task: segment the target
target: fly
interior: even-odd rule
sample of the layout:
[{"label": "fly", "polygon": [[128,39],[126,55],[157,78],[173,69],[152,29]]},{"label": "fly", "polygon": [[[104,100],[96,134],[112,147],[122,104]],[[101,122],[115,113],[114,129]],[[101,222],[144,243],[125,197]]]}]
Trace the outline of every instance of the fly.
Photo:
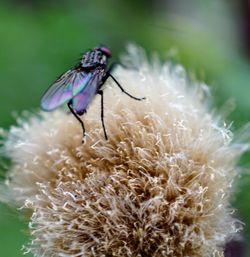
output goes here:
[{"label": "fly", "polygon": [[96,94],[101,95],[101,120],[105,138],[107,140],[108,138],[105,127],[104,120],[104,106],[103,91],[102,87],[108,78],[111,77],[123,93],[136,100],[142,100],[146,98],[137,98],[126,92],[116,79],[111,73],[115,65],[113,62],[108,69],[108,60],[111,56],[111,51],[106,46],[100,46],[84,53],[79,63],[61,75],[47,90],[42,97],[41,102],[41,108],[46,111],[52,111],[63,104],[67,103],[69,110],[79,122],[81,125],[83,133],[83,138],[85,135],[85,129],[84,124],[80,116],[83,115]]}]

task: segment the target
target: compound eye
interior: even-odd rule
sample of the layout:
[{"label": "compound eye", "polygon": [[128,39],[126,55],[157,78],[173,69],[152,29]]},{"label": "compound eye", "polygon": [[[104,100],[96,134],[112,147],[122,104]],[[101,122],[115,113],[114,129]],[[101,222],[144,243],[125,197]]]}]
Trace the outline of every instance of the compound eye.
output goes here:
[{"label": "compound eye", "polygon": [[105,54],[109,59],[112,55],[112,54],[110,50],[106,47],[100,47],[99,49],[101,50],[103,54]]}]

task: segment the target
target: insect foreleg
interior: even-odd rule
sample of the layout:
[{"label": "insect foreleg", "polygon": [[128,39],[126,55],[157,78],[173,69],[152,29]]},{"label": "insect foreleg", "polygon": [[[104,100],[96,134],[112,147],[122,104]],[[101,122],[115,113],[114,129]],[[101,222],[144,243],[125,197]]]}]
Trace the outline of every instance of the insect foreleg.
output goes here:
[{"label": "insect foreleg", "polygon": [[103,83],[101,84],[105,83],[105,81],[109,78],[107,77],[111,77],[117,85],[121,90],[124,93],[133,99],[141,101],[139,100],[143,100],[147,98],[143,97],[141,98],[135,97],[133,96],[124,90],[124,89],[111,73],[111,72],[117,64],[118,63],[112,63],[110,66],[110,67],[106,73],[106,75],[103,79]]},{"label": "insect foreleg", "polygon": [[103,91],[101,90],[100,89],[97,93],[101,95],[101,117],[102,125],[104,133],[105,139],[108,140],[108,138],[105,127],[104,120],[104,104]]},{"label": "insect foreleg", "polygon": [[85,129],[83,121],[81,119],[73,109],[71,105],[71,101],[69,101],[68,104],[67,103],[69,109],[76,119],[78,120],[81,125],[83,133],[83,138],[85,135]]},{"label": "insect foreleg", "polygon": [[114,77],[110,72],[109,75],[114,81],[121,90],[121,91],[133,99],[141,101],[142,100],[147,99],[144,97],[140,98],[133,96],[124,90],[122,86],[120,84]]}]

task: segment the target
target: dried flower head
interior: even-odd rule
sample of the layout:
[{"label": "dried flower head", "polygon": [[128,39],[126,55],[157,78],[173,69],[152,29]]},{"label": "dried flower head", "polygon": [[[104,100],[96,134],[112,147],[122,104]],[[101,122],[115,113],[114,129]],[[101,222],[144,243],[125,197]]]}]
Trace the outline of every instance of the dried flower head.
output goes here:
[{"label": "dried flower head", "polygon": [[206,99],[206,85],[188,80],[183,67],[169,63],[161,64],[157,59],[150,64],[141,49],[130,45],[127,55],[123,57],[123,62],[132,69],[118,67],[114,74],[127,91],[136,96],[146,96],[146,101],[137,102],[123,94],[108,80],[104,94],[105,122],[109,138],[108,142],[104,138],[100,118],[100,100],[97,95],[84,118],[87,133],[85,143],[81,143],[82,133],[79,125],[75,118],[61,110],[50,113],[41,113],[19,121],[17,126],[11,128],[6,138],[5,149],[13,163],[9,171],[7,180],[2,198],[10,204],[29,210],[31,241],[27,248],[36,256],[144,256],[203,256],[222,256],[223,246],[228,238],[236,232],[237,228],[230,215],[229,196],[235,172],[235,162],[245,148],[238,144],[232,143],[232,133],[222,122],[209,111]]}]

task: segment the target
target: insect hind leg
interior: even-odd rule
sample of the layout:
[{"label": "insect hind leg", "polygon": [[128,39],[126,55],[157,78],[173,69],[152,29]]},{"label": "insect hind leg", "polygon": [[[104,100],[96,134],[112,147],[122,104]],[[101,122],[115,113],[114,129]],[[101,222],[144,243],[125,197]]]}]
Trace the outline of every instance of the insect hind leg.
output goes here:
[{"label": "insect hind leg", "polygon": [[71,105],[73,103],[70,101],[69,100],[68,104],[67,104],[70,111],[78,121],[81,125],[83,134],[83,139],[84,141],[85,133],[85,129],[83,121],[81,119],[74,110]]}]

